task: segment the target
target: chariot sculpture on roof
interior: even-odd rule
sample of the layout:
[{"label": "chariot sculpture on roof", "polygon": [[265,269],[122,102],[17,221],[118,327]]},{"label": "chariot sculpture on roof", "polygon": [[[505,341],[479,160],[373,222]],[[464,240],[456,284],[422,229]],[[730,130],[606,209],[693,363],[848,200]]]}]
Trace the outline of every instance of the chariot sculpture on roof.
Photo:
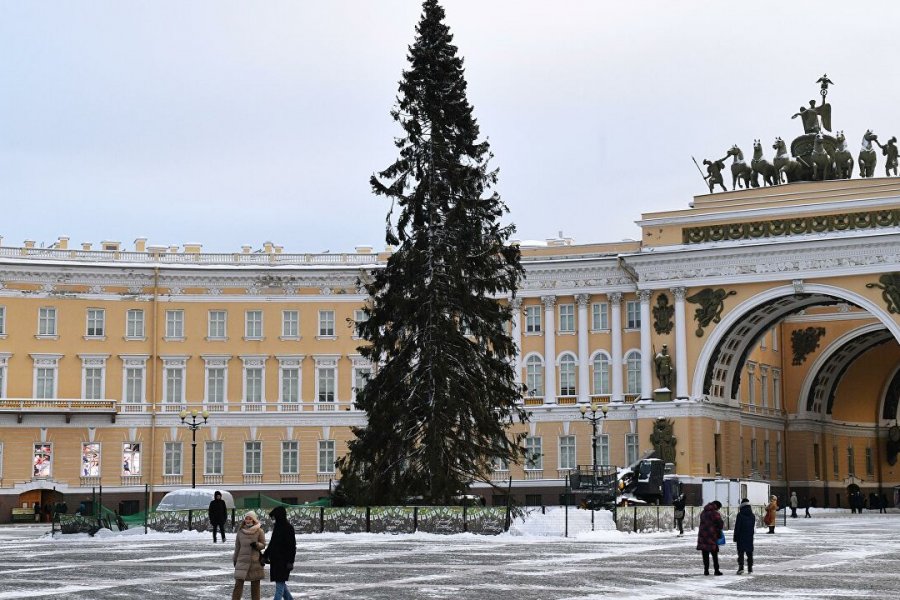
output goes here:
[{"label": "chariot sculpture on roof", "polygon": [[[800,181],[816,181],[851,178],[855,161],[848,148],[843,131],[838,131],[832,136],[832,106],[827,100],[829,86],[836,85],[825,73],[816,82],[819,86],[820,104],[814,98],[790,117],[795,120],[799,117],[804,132],[788,145],[781,137],[777,137],[772,147],[777,153],[771,163],[764,157],[761,140],[753,140],[754,154],[749,166],[745,163],[743,153],[737,144],[732,145],[721,159],[707,159],[703,161],[707,168],[707,174],[701,173],[711,194],[717,185],[727,192],[721,173],[725,162],[731,157],[732,186],[735,190],[741,187],[756,187]],[[898,150],[895,137],[883,146],[871,130],[867,130],[862,137],[862,146],[858,158],[860,177],[874,177],[877,155],[873,142],[887,159],[886,176],[896,175],[898,166]]]}]

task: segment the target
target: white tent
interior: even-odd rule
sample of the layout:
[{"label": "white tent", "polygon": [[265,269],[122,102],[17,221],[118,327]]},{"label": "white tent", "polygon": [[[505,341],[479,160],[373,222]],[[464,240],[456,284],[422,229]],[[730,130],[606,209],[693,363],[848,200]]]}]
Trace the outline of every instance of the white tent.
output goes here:
[{"label": "white tent", "polygon": [[168,511],[208,509],[210,503],[214,498],[214,492],[219,491],[228,509],[234,509],[234,501],[232,496],[229,492],[222,490],[217,490],[210,488],[182,488],[167,493],[157,507],[156,511]]}]

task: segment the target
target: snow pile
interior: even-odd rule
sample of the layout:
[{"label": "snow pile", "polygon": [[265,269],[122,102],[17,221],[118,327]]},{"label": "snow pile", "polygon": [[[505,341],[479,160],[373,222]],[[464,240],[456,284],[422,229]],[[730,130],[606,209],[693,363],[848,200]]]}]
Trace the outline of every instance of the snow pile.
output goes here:
[{"label": "snow pile", "polygon": [[[568,537],[575,537],[591,533],[591,511],[569,507],[567,512],[565,507],[547,507],[543,513],[540,508],[534,509],[528,509],[526,516],[514,519],[509,530],[509,535],[518,536],[541,537],[563,537],[566,532],[566,519],[568,519]],[[615,531],[615,525],[613,521],[611,512],[604,510],[595,510],[594,515],[594,531]]]}]

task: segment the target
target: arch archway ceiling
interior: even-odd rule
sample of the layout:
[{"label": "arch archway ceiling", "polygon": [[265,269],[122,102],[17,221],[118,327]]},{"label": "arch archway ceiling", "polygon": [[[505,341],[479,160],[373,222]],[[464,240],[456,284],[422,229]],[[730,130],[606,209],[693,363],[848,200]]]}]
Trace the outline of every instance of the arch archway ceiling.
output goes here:
[{"label": "arch archway ceiling", "polygon": [[853,362],[863,354],[875,346],[894,340],[892,334],[885,328],[862,334],[842,345],[839,349],[832,353],[816,374],[807,398],[807,411],[821,412],[821,408],[825,405],[827,414],[831,415],[837,387],[843,375]]},{"label": "arch archway ceiling", "polygon": [[737,391],[743,366],[750,351],[759,338],[774,325],[789,316],[814,306],[822,306],[846,303],[845,300],[822,294],[795,294],[776,298],[755,307],[734,324],[717,346],[707,369],[707,380],[703,393],[723,398],[734,399],[737,395]]}]

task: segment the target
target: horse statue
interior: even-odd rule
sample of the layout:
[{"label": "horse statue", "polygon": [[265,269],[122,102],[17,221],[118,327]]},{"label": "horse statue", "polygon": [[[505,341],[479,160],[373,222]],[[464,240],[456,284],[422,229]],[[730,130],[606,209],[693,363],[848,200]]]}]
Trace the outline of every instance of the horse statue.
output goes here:
[{"label": "horse statue", "polygon": [[877,155],[872,145],[873,141],[877,141],[877,135],[870,130],[867,130],[862,139],[862,144],[858,159],[860,170],[860,176],[866,178],[873,177],[875,173],[875,169],[877,162]]},{"label": "horse statue", "polygon": [[733,189],[737,189],[741,187],[749,188],[751,175],[752,171],[750,166],[745,163],[743,153],[737,145],[733,145],[726,153],[725,160],[730,156],[734,159],[731,167],[731,171],[733,178]]},{"label": "horse statue", "polygon": [[824,137],[821,132],[816,134],[811,155],[811,160],[813,172],[812,180],[825,180],[830,178],[833,162],[832,156],[828,154],[824,144]]},{"label": "horse statue", "polygon": [[833,172],[835,177],[839,179],[848,179],[852,178],[854,163],[853,157],[847,146],[846,138],[842,130],[836,132],[836,138],[837,145],[833,157]]},{"label": "horse statue", "polygon": [[785,183],[796,180],[801,166],[799,162],[791,158],[786,147],[786,145],[782,138],[777,137],[773,146],[776,152],[773,162],[773,165],[776,171],[776,176],[778,183]]},{"label": "horse statue", "polygon": [[752,178],[752,184],[754,188],[759,187],[759,181],[758,176],[762,174],[763,180],[763,185],[773,186],[776,185],[775,176],[776,178],[776,170],[773,164],[767,161],[763,156],[763,149],[760,140],[756,139],[753,143],[754,154],[751,160]]}]

